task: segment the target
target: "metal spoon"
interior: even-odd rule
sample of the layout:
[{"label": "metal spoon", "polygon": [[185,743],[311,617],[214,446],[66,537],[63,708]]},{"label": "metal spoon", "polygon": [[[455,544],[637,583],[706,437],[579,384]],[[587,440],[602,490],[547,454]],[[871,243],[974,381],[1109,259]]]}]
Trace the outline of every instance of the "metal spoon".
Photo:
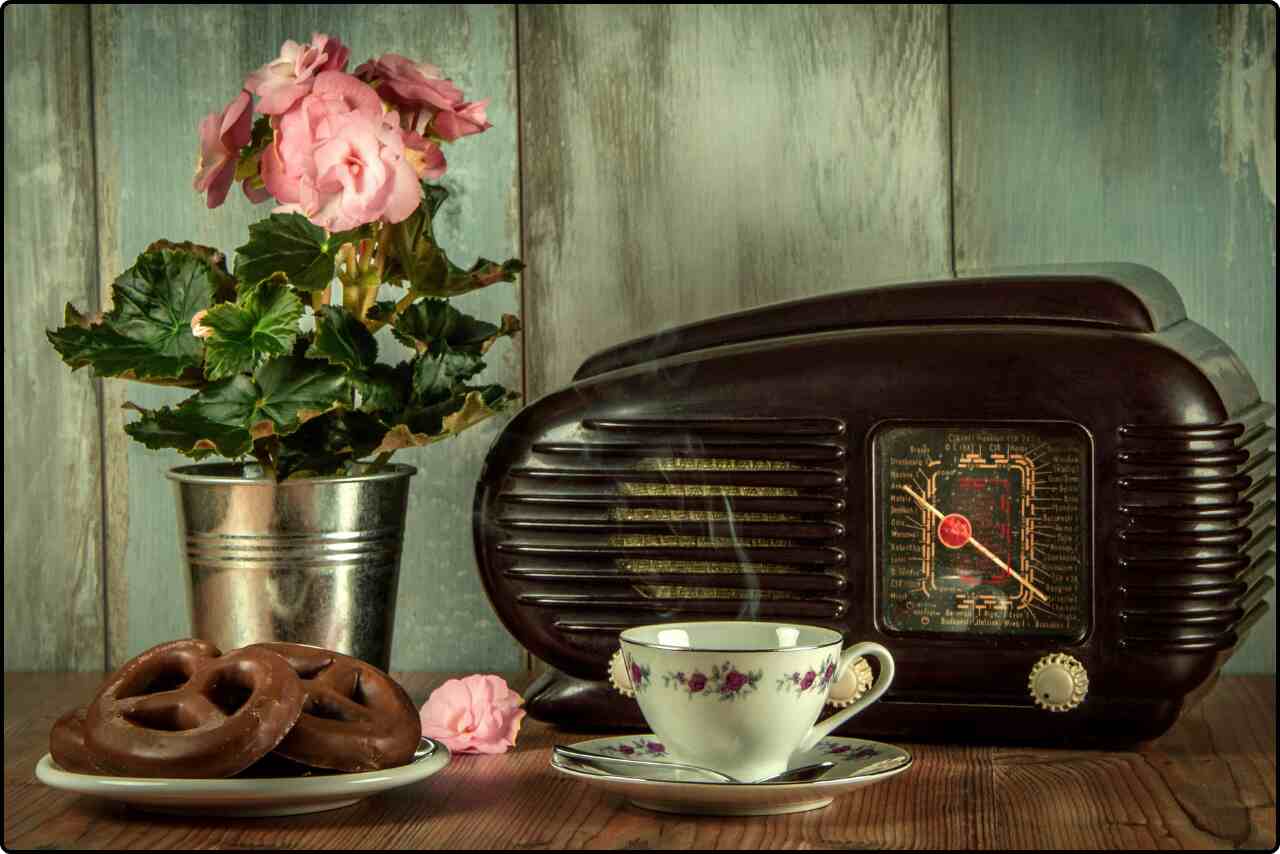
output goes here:
[{"label": "metal spoon", "polygon": [[602,770],[608,770],[600,767],[602,763],[608,763],[690,771],[714,778],[719,782],[732,783],[762,783],[805,782],[822,776],[829,769],[836,764],[830,761],[816,763],[789,770],[765,779],[756,781],[744,781],[711,769],[689,764],[673,762],[661,762],[625,757],[607,756],[557,744],[553,750],[553,756]]}]

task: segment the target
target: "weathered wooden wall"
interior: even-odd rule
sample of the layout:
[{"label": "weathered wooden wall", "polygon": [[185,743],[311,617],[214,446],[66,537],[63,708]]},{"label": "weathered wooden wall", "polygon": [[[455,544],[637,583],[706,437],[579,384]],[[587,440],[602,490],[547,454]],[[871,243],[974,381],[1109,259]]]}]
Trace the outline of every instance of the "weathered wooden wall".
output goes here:
[{"label": "weathered wooden wall", "polygon": [[782,299],[897,279],[947,274],[950,262],[946,9],[942,7],[693,6],[673,7],[557,6],[520,9],[524,240],[527,251],[525,356],[531,400],[566,383],[584,357],[605,346],[682,323]]},{"label": "weathered wooden wall", "polygon": [[3,15],[4,79],[4,664],[7,669],[92,669],[101,667],[104,651],[102,464],[99,386],[83,372],[73,375],[51,355],[43,330],[61,320],[64,303],[91,304],[98,299],[94,196],[95,173],[89,64],[89,18],[84,6],[7,9]]},{"label": "weathered wooden wall", "polygon": [[[211,214],[190,187],[199,118],[230,100],[246,73],[272,57],[280,42],[319,30],[342,36],[355,60],[390,49],[442,65],[471,96],[491,98],[492,130],[451,147],[447,182],[457,203],[447,221],[446,244],[460,259],[521,255],[529,266],[521,286],[468,298],[471,312],[522,312],[527,332],[491,361],[491,376],[536,398],[566,382],[581,358],[605,345],[713,314],[801,295],[992,266],[1066,260],[1132,260],[1157,266],[1179,286],[1191,315],[1235,346],[1269,399],[1275,399],[1275,11],[1264,7],[769,7],[189,6],[7,6],[5,16],[5,668],[94,669],[186,631],[186,604],[167,469],[180,459],[133,446],[120,430],[124,399],[155,405],[177,394],[92,380],[57,364],[42,337],[67,300],[92,304],[108,298],[110,281],[155,237],[190,239],[233,250],[264,210],[235,197]],[[402,455],[420,469],[411,500],[393,663],[404,669],[512,669],[523,657],[493,616],[475,575],[469,520],[472,485],[499,423],[488,423],[447,444]],[[1275,672],[1273,621],[1255,631],[1233,671]]]}]

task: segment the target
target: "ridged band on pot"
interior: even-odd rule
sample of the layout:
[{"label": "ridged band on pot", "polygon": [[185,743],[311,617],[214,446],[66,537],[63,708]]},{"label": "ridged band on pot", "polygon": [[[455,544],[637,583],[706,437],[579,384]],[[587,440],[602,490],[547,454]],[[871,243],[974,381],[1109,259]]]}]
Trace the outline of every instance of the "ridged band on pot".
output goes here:
[{"label": "ridged band on pot", "polygon": [[389,464],[370,474],[282,481],[247,478],[242,464],[220,463],[176,467],[167,474],[175,483],[194,635],[227,650],[256,642],[285,641],[317,645],[357,657],[385,670],[389,665],[409,483],[415,467]]}]

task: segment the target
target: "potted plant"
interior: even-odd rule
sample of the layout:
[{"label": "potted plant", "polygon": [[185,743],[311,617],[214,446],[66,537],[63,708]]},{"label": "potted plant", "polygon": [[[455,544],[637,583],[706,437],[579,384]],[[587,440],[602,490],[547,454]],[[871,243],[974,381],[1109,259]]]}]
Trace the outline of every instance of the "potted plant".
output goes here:
[{"label": "potted plant", "polygon": [[[197,461],[216,454],[233,462],[182,466],[172,470],[184,534],[194,634],[228,648],[266,639],[322,644],[387,667],[411,466],[388,462],[396,451],[446,439],[512,405],[518,396],[500,385],[474,384],[490,346],[520,329],[516,316],[483,322],[451,306],[450,298],[515,278],[522,264],[481,259],[467,270],[452,263],[435,239],[432,221],[449,196],[435,181],[447,170],[442,145],[488,129],[484,101],[470,101],[439,69],[388,53],[347,72],[350,50],[337,38],[315,33],[308,45],[286,41],[278,57],[247,76],[242,91],[222,110],[202,120],[195,189],[216,209],[237,181],[251,202],[276,202],[269,216],[251,226],[230,267],[221,251],[194,243],[157,240],[114,282],[111,310],[92,318],[67,305],[64,325],[47,336],[71,369],[90,367],[95,376],[188,388],[191,395],[175,406],[144,410],[124,429],[150,449],[172,448]],[[407,361],[380,361],[375,333],[384,328],[414,352]],[[395,298],[378,300],[385,285]]]}]

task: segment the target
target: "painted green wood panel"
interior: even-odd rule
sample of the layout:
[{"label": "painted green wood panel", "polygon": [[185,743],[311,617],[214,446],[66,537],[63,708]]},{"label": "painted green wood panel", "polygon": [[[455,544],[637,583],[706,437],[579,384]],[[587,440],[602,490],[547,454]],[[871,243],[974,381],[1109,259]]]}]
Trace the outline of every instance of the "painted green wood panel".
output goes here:
[{"label": "painted green wood panel", "polygon": [[10,6],[3,13],[4,77],[4,493],[4,665],[6,670],[100,669],[105,658],[103,632],[100,423],[98,385],[85,370],[72,375],[57,359],[45,337],[45,329],[60,325],[66,301],[89,307],[97,300],[91,94],[88,83],[89,21],[87,6]]},{"label": "painted green wood panel", "polygon": [[[197,149],[196,126],[203,115],[225,105],[238,91],[246,73],[275,57],[284,38],[306,41],[315,29],[339,36],[352,48],[352,67],[370,56],[392,51],[441,66],[470,96],[492,98],[488,113],[495,128],[447,149],[450,169],[444,180],[454,197],[443,216],[442,241],[460,263],[469,264],[478,253],[494,258],[518,255],[514,18],[506,7],[328,6],[185,6],[95,7],[95,86],[97,90],[99,169],[103,176],[103,269],[113,278],[154,238],[192,239],[231,252],[247,238],[247,224],[269,214],[269,206],[251,207],[235,189],[226,206],[210,213],[190,187]],[[484,597],[474,565],[469,522],[473,489],[486,449],[501,424],[489,422],[446,444],[397,454],[397,459],[420,468],[411,491],[392,667],[412,669],[512,669],[522,661],[518,645],[502,629]],[[110,513],[108,607],[114,661],[189,630],[174,500],[164,471],[182,461],[176,454],[151,452],[122,438],[119,403],[126,398],[148,406],[180,400],[181,393],[138,386],[118,387],[108,410],[107,428],[118,473],[109,480]],[[465,310],[485,316],[518,311],[518,291],[504,285],[458,301]],[[486,378],[520,388],[519,338],[492,351]],[[399,346],[388,336],[379,340],[384,352]]]},{"label": "painted green wood panel", "polygon": [[[1115,6],[1099,7],[954,7],[951,11],[956,271],[1046,262],[1110,260],[1142,262],[1166,274],[1182,294],[1190,317],[1230,343],[1251,371],[1265,400],[1276,400],[1276,286],[1275,7],[1265,6]],[[1255,629],[1227,668],[1235,672],[1275,672],[1275,620],[1271,617]]]},{"label": "painted green wood panel", "polygon": [[522,179],[526,256],[526,380],[531,400],[566,383],[583,358],[602,347],[685,322],[778,300],[916,276],[945,274],[950,268],[946,13],[943,7],[721,6],[606,6],[520,7]]}]

